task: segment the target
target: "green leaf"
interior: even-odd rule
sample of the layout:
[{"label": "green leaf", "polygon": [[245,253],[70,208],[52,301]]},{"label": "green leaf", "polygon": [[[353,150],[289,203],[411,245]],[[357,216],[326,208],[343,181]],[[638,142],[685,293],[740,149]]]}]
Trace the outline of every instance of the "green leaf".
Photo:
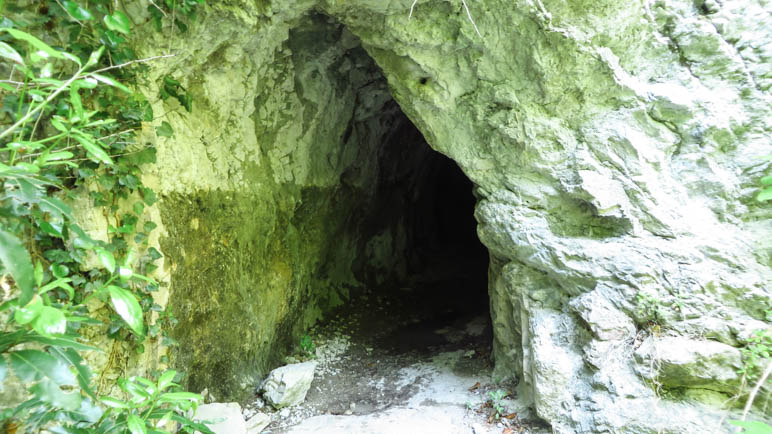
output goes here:
[{"label": "green leaf", "polygon": [[99,59],[103,53],[105,49],[105,45],[101,45],[96,51],[92,52],[88,60],[86,65],[88,66],[92,66],[98,63]]},{"label": "green leaf", "polygon": [[144,187],[140,188],[143,200],[148,206],[152,206],[157,200],[157,197],[155,193],[152,189]]},{"label": "green leaf", "polygon": [[73,242],[73,244],[76,248],[87,249],[91,249],[94,245],[94,241],[84,232],[82,228],[75,224],[68,224],[67,226],[71,234],[71,235],[75,235]]},{"label": "green leaf", "polygon": [[163,402],[170,403],[181,401],[189,401],[200,402],[202,399],[201,395],[189,392],[171,392],[162,394],[159,398],[159,402]]},{"label": "green leaf", "polygon": [[34,295],[34,269],[28,252],[19,239],[10,233],[0,229],[0,260],[6,272],[10,273],[21,291],[19,298],[19,305],[27,305]]},{"label": "green leaf", "polygon": [[37,350],[20,350],[10,352],[9,356],[11,368],[18,378],[25,382],[33,382],[46,378],[58,385],[74,385],[76,381],[67,364],[45,352]]},{"label": "green leaf", "polygon": [[146,434],[146,429],[144,421],[134,414],[130,414],[127,419],[127,424],[129,429],[132,434]]},{"label": "green leaf", "polygon": [[122,267],[118,267],[118,273],[122,281],[129,279],[133,276],[133,272],[130,268]]},{"label": "green leaf", "polygon": [[114,272],[116,266],[116,262],[113,254],[109,251],[103,248],[97,248],[94,249],[100,260],[102,264],[110,273]]},{"label": "green leaf", "polygon": [[70,102],[74,110],[77,117],[83,119],[83,107],[81,98],[79,93],[80,87],[77,82],[72,82],[70,89]]},{"label": "green leaf", "polygon": [[[70,348],[81,351],[102,351],[98,348],[77,342],[74,337],[68,335],[50,336],[51,337],[43,336],[32,335],[25,337],[24,342],[37,342],[46,345],[56,346],[57,347]],[[72,317],[68,320],[72,321]],[[101,324],[101,322],[97,322],[97,324]]]},{"label": "green leaf", "polygon": [[45,379],[37,384],[28,389],[41,401],[48,403],[55,407],[70,411],[77,410],[81,404],[81,395],[76,391],[65,392],[57,384],[47,379]]},{"label": "green leaf", "polygon": [[93,19],[92,14],[86,9],[82,7],[77,3],[73,1],[69,1],[65,0],[63,3],[64,7],[71,16],[77,20],[89,20]]},{"label": "green leaf", "polygon": [[772,185],[772,176],[765,176],[761,178],[760,182],[765,185]]},{"label": "green leaf", "polygon": [[151,397],[151,393],[146,390],[143,386],[133,381],[124,379],[119,379],[118,382],[119,386],[126,392],[132,396],[132,402],[136,404],[146,400]]},{"label": "green leaf", "polygon": [[153,279],[143,275],[139,274],[132,274],[132,276],[130,277],[140,280],[145,281],[152,284],[157,285],[157,282]]},{"label": "green leaf", "polygon": [[108,29],[120,32],[124,34],[128,35],[130,31],[130,22],[128,18],[124,13],[120,11],[116,11],[113,15],[105,15],[104,19],[104,23]]},{"label": "green leaf", "polygon": [[162,391],[174,384],[173,381],[177,373],[175,370],[168,370],[163,373],[160,377],[158,381],[158,389]]},{"label": "green leaf", "polygon": [[13,167],[15,167],[29,173],[38,173],[41,169],[36,165],[24,162],[19,162]]},{"label": "green leaf", "polygon": [[40,286],[42,282],[43,278],[43,267],[41,262],[37,261],[34,268],[34,275],[35,285]]},{"label": "green leaf", "polygon": [[167,122],[163,120],[160,126],[156,128],[156,133],[158,136],[165,137],[172,137],[174,133],[172,126]]},{"label": "green leaf", "polygon": [[758,195],[757,194],[756,200],[760,202],[764,202],[772,199],[772,185],[771,187],[767,187],[761,190]]},{"label": "green leaf", "polygon": [[59,199],[54,197],[47,196],[40,199],[39,205],[42,210],[50,213],[57,216],[65,216],[72,220],[72,212],[69,206]]},{"label": "green leaf", "polygon": [[98,145],[85,136],[79,135],[77,134],[73,136],[86,150],[91,157],[97,161],[112,165],[113,161],[105,151]]},{"label": "green leaf", "polygon": [[0,42],[0,56],[11,60],[15,62],[23,65],[24,63],[22,57],[9,45],[3,42]]},{"label": "green leaf", "polygon": [[113,408],[126,409],[130,409],[129,405],[125,402],[114,398],[108,397],[103,397],[99,400],[107,406]]},{"label": "green leaf", "polygon": [[743,434],[772,434],[772,426],[760,421],[744,421],[730,420],[729,422],[734,425],[744,428]]},{"label": "green leaf", "polygon": [[51,354],[69,364],[74,368],[76,377],[81,389],[87,393],[92,399],[96,400],[97,398],[93,391],[91,390],[90,385],[91,374],[90,370],[78,353],[78,352],[71,348],[63,348],[54,346],[49,349]]},{"label": "green leaf", "polygon": [[60,288],[65,289],[70,297],[70,299],[74,298],[74,288],[68,283],[73,280],[70,278],[59,278],[52,282],[51,282],[39,289],[38,293],[41,294],[56,288]]},{"label": "green leaf", "polygon": [[62,279],[69,275],[69,267],[63,264],[55,263],[50,266],[51,271],[56,278]]},{"label": "green leaf", "polygon": [[30,323],[36,319],[41,312],[44,305],[42,299],[36,296],[26,305],[18,308],[14,313],[14,319],[18,324],[22,325]]},{"label": "green leaf", "polygon": [[26,41],[36,49],[43,53],[43,57],[52,57],[62,59],[66,58],[63,53],[54,49],[39,39],[29,34],[16,29],[8,28],[0,29],[0,31],[6,31],[11,34],[14,38]]},{"label": "green leaf", "polygon": [[4,355],[0,354],[0,392],[4,391],[3,390],[3,385],[7,377],[8,371],[8,364],[6,359]]},{"label": "green leaf", "polygon": [[102,75],[93,73],[89,75],[97,80],[110,86],[116,87],[126,93],[131,94],[132,92],[130,89],[117,81],[107,76]]},{"label": "green leaf", "polygon": [[50,335],[63,334],[66,330],[66,319],[64,313],[59,309],[49,306],[43,306],[40,313],[32,324],[33,329],[42,335],[46,336]]},{"label": "green leaf", "polygon": [[115,310],[122,319],[126,322],[133,332],[139,336],[144,336],[143,312],[135,296],[130,292],[122,288],[110,284],[107,288],[110,295],[112,304]]},{"label": "green leaf", "polygon": [[169,411],[168,410],[155,424],[156,427],[162,427],[168,423],[171,419],[173,415],[173,412]]}]

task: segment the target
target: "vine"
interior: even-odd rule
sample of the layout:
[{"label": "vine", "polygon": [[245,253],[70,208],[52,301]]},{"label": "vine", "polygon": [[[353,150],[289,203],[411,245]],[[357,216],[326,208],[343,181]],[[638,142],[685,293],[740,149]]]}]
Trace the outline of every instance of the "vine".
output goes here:
[{"label": "vine", "polygon": [[[139,60],[126,42],[132,28],[130,17],[106,0],[76,2],[55,0],[33,3],[30,9],[0,3],[4,18],[0,22],[0,73],[9,78],[0,81],[0,283],[3,290],[0,312],[0,384],[14,376],[26,387],[30,397],[18,406],[0,411],[0,423],[8,432],[23,426],[28,433],[44,429],[53,432],[156,432],[176,426],[186,432],[211,432],[205,425],[187,418],[184,413],[200,404],[201,396],[183,391],[177,382],[182,375],[172,370],[156,373],[154,380],[134,377],[116,381],[126,399],[102,395],[104,376],[100,376],[97,390],[92,389],[93,375],[83,356],[85,352],[99,351],[84,335],[85,330],[114,340],[112,347],[123,341],[140,354],[147,339],[157,339],[165,334],[159,323],[147,324],[148,312],[160,312],[164,322],[174,317],[152,300],[159,284],[146,275],[153,272],[161,253],[148,245],[148,236],[157,226],[149,220],[141,224],[145,209],[156,202],[156,194],[141,183],[142,167],[155,162],[155,150],[151,145],[137,143],[135,132],[143,122],[153,121],[153,111],[146,99],[120,82],[144,70],[146,62],[167,56]],[[85,190],[94,207],[100,207],[109,227],[106,240],[95,240],[84,231],[67,202]],[[151,8],[172,12],[171,29],[195,18],[195,8],[203,0],[166,0],[161,5],[151,2]],[[92,315],[86,304],[96,302],[111,307],[107,325]],[[185,99],[190,112],[191,100],[182,90],[174,97]],[[162,339],[162,344],[173,344],[171,339]]]}]

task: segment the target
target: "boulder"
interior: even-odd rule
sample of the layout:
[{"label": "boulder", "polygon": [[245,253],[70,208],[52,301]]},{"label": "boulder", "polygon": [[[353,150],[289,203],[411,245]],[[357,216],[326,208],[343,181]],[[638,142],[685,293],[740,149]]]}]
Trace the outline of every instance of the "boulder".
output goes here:
[{"label": "boulder", "polygon": [[241,407],[238,403],[232,403],[215,403],[200,405],[195,412],[194,418],[200,420],[213,422],[212,424],[208,424],[209,428],[216,434],[247,434],[247,425],[242,416]]},{"label": "boulder", "polygon": [[265,398],[270,404],[276,408],[283,408],[301,403],[305,398],[307,392],[314,378],[314,373],[317,363],[315,362],[305,362],[303,363],[291,364],[273,370],[262,384],[260,388]]}]

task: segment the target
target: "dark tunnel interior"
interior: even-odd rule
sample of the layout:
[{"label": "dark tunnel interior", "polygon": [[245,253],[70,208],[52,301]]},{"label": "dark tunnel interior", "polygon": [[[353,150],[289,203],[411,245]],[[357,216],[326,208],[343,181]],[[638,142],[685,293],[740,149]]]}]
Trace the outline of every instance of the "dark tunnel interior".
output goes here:
[{"label": "dark tunnel interior", "polygon": [[[380,316],[374,311],[371,317],[373,324],[384,336],[382,343],[399,351],[431,348],[433,344],[442,344],[444,340],[433,331],[465,322],[476,316],[483,317],[489,322],[489,303],[487,287],[488,252],[477,237],[474,211],[476,202],[472,183],[453,160],[432,149],[419,131],[406,115],[397,109],[393,126],[378,150],[378,183],[374,199],[362,217],[370,231],[358,269],[358,277],[367,287],[366,293],[373,306],[386,316],[387,325],[379,321]],[[390,240],[386,255],[374,247],[384,238]]]},{"label": "dark tunnel interior", "polygon": [[[292,51],[294,64],[298,71],[314,71],[298,73],[295,82],[298,89],[311,89],[323,82],[330,84],[331,94],[352,98],[352,106],[341,105],[341,110],[351,110],[351,117],[340,137],[342,149],[358,156],[342,171],[336,196],[342,199],[353,198],[357,206],[347,209],[340,240],[352,240],[345,253],[354,252],[356,258],[351,266],[357,285],[340,289],[340,299],[322,306],[327,319],[337,316],[361,317],[381,334],[403,327],[407,329],[436,328],[479,315],[490,321],[487,286],[488,252],[478,239],[474,214],[476,201],[473,184],[453,160],[431,148],[422,134],[392,96],[393,90],[372,57],[342,25],[330,17],[314,14],[307,17],[304,25],[291,32],[288,44]],[[322,276],[334,267],[341,250],[331,247],[327,256],[320,258]],[[338,118],[331,116],[331,124]]]}]

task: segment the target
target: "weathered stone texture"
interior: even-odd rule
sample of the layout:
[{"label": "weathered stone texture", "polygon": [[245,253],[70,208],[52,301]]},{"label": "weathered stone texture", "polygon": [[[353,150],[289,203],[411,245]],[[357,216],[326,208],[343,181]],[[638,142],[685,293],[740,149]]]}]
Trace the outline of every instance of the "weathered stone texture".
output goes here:
[{"label": "weathered stone texture", "polygon": [[[173,71],[194,94],[195,113],[187,115],[172,103],[154,105],[176,129],[174,139],[151,138],[159,148],[159,165],[146,179],[161,191],[172,299],[187,321],[180,330],[208,329],[183,338],[200,361],[215,347],[236,361],[226,363],[222,376],[246,372],[250,363],[269,364],[263,355],[279,337],[274,330],[288,318],[313,318],[304,308],[329,294],[308,291],[353,281],[348,254],[356,251],[342,227],[363,196],[347,197],[342,185],[365,191],[372,172],[371,148],[342,140],[354,111],[355,91],[374,70],[360,67],[350,53],[360,40],[388,80],[389,91],[434,148],[455,160],[477,187],[479,236],[491,253],[490,292],[497,374],[520,378],[523,392],[532,394],[537,412],[559,432],[706,432],[714,430],[724,413],[712,402],[700,402],[694,390],[709,389],[729,396],[739,392],[731,372],[750,330],[770,326],[765,315],[772,308],[769,210],[753,202],[758,179],[769,167],[772,127],[772,30],[768,0],[635,0],[485,0],[467,3],[482,36],[476,35],[460,1],[419,0],[409,21],[407,15],[412,1],[349,0],[226,3],[213,5],[187,38],[171,41],[179,55],[155,72]],[[658,396],[641,369],[648,360],[638,345],[651,332],[653,307],[661,311],[656,328],[678,342],[680,354],[664,354],[659,375],[680,376],[682,361],[695,368],[680,380],[663,383],[686,399]],[[338,36],[303,33],[313,23],[301,16],[315,6],[347,26]],[[374,121],[386,88],[371,92],[362,118]],[[238,212],[203,211],[225,206],[239,200]],[[196,257],[204,251],[222,251],[222,260]],[[220,281],[221,267],[236,267],[227,281]],[[244,345],[220,337],[225,334],[238,335]],[[215,378],[202,376],[197,385],[210,384]],[[180,351],[179,360],[191,366],[193,361]],[[654,306],[642,306],[642,293]]]}]

